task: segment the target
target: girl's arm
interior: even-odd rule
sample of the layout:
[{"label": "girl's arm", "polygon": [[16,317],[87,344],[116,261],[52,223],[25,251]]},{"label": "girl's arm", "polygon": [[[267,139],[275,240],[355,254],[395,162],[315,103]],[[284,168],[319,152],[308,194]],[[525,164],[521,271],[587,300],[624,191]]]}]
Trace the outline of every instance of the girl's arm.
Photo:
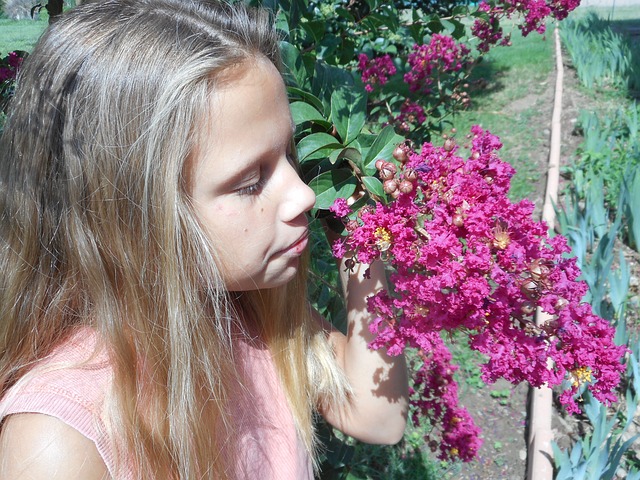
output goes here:
[{"label": "girl's arm", "polygon": [[395,444],[402,438],[406,425],[408,409],[408,386],[406,362],[403,355],[392,357],[387,355],[385,349],[371,350],[367,345],[375,338],[367,326],[372,319],[366,305],[366,298],[387,286],[384,267],[380,261],[371,265],[369,278],[363,277],[368,265],[357,265],[352,273],[345,272],[343,260],[339,265],[346,304],[348,319],[348,330],[346,336],[334,329],[330,335],[338,360],[351,384],[353,394],[349,403],[341,408],[336,407],[332,410],[322,412],[327,421],[343,432],[367,443],[384,444]]},{"label": "girl's arm", "polygon": [[36,413],[10,414],[3,423],[0,435],[0,480],[106,480],[110,477],[94,443],[76,430],[54,417]]}]

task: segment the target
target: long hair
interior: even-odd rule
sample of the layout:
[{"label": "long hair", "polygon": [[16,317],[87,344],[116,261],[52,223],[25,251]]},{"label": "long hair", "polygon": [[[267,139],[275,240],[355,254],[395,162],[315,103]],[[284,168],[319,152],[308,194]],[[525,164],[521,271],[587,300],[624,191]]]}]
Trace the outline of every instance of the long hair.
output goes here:
[{"label": "long hair", "polygon": [[44,34],[23,66],[0,145],[0,271],[0,395],[82,325],[92,327],[107,346],[115,374],[109,406],[109,427],[121,465],[132,460],[138,478],[226,478],[233,475],[234,451],[223,444],[233,443],[234,425],[226,414],[239,379],[234,359],[236,337],[246,331],[245,319],[254,317],[273,355],[300,437],[311,454],[314,450],[312,411],[320,402],[336,401],[346,391],[324,333],[313,321],[305,297],[305,273],[302,267],[293,283],[276,289],[248,293],[240,302],[229,297],[216,266],[216,253],[189,201],[185,163],[193,155],[217,79],[227,69],[262,55],[279,67],[278,39],[267,12],[205,0],[110,0],[79,6],[61,17]]}]

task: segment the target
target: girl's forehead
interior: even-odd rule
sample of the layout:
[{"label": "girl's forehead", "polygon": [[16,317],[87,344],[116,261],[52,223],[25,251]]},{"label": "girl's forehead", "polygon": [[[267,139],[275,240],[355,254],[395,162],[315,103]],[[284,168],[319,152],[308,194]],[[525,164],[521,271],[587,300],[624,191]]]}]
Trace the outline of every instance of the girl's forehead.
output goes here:
[{"label": "girl's forehead", "polygon": [[210,96],[207,114],[202,130],[197,133],[196,155],[190,168],[193,185],[202,179],[203,175],[216,178],[242,176],[242,168],[250,169],[251,165],[290,148],[290,144],[294,131],[294,127],[284,83],[277,68],[270,62],[266,59],[248,63],[234,70],[234,75],[229,75],[224,84],[215,89]]}]

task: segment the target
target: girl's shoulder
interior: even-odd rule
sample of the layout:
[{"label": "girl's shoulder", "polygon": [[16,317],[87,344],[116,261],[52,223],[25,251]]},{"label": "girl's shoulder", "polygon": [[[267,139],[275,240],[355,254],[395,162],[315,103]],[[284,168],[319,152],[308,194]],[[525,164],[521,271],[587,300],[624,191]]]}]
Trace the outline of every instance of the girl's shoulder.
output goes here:
[{"label": "girl's shoulder", "polygon": [[[54,433],[60,434],[56,441],[50,440],[51,448],[70,448],[84,453],[83,441],[88,442],[84,446],[95,450],[104,464],[110,465],[113,456],[104,420],[106,400],[113,381],[113,372],[106,349],[100,346],[97,335],[91,328],[80,328],[48,356],[40,361],[0,398],[0,415],[3,443],[11,432],[23,434],[22,440],[36,444],[47,445],[47,438]],[[10,444],[15,447],[20,444],[15,438],[10,438]],[[70,441],[63,444],[59,439],[63,437]]]},{"label": "girl's shoulder", "polygon": [[13,479],[28,478],[32,480],[67,480],[71,479],[104,480],[111,478],[107,468],[95,444],[75,429],[55,417],[37,413],[10,415],[3,424],[0,433],[0,479]]},{"label": "girl's shoulder", "polygon": [[106,349],[99,345],[96,332],[88,328],[80,328],[64,342],[53,350],[51,354],[41,360],[13,386],[7,392],[0,401],[0,416],[6,415],[5,410],[8,404],[20,403],[26,406],[40,405],[44,408],[54,409],[72,405],[89,412],[94,415],[99,415],[113,378],[113,370]]}]

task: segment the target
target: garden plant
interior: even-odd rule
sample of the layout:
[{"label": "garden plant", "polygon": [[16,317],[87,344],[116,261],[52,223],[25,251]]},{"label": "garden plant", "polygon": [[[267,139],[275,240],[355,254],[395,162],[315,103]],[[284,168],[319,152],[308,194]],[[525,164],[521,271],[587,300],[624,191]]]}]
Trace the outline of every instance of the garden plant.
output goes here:
[{"label": "garden plant", "polygon": [[[586,414],[590,425],[583,436],[568,450],[562,450],[556,444],[554,454],[558,480],[573,478],[587,479],[640,478],[640,466],[634,446],[640,437],[637,433],[638,395],[640,391],[640,338],[637,327],[638,303],[630,304],[631,272],[628,257],[633,249],[638,252],[638,222],[637,215],[640,199],[639,177],[640,153],[638,107],[634,98],[638,93],[636,76],[639,66],[633,63],[635,56],[628,53],[635,46],[631,39],[613,31],[611,20],[592,13],[575,19],[571,18],[562,36],[573,65],[584,88],[599,89],[596,98],[613,97],[616,109],[594,108],[581,112],[578,126],[584,137],[574,161],[564,172],[570,180],[558,218],[561,230],[568,238],[589,289],[587,297],[595,312],[616,325],[616,343],[630,346],[621,394],[625,401],[614,409],[606,408],[588,395],[584,396]],[[597,48],[587,57],[582,48],[589,44],[597,44],[607,48]]]}]

